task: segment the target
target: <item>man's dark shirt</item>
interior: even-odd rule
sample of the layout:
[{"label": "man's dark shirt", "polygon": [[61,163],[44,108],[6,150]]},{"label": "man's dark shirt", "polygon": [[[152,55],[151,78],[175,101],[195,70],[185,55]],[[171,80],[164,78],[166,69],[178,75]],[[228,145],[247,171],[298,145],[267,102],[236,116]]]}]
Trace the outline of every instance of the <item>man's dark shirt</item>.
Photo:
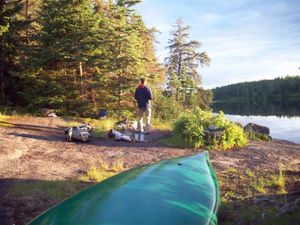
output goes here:
[{"label": "man's dark shirt", "polygon": [[146,86],[140,84],[136,89],[135,92],[135,96],[134,96],[137,101],[138,105],[138,108],[147,108],[151,105],[149,105],[149,100],[152,100],[152,94],[150,89]]}]

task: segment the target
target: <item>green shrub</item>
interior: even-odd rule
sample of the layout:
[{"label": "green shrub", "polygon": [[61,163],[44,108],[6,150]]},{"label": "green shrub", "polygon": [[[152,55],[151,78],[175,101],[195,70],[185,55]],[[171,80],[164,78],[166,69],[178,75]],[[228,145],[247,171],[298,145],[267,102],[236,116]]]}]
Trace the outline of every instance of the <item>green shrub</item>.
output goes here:
[{"label": "green shrub", "polygon": [[268,141],[272,140],[272,137],[268,135],[259,133],[257,132],[251,131],[247,131],[245,132],[248,139],[253,140],[259,140]]},{"label": "green shrub", "polygon": [[134,111],[130,110],[118,110],[110,112],[111,116],[115,118],[119,118],[116,120],[123,120],[127,119],[132,120],[136,118]]},{"label": "green shrub", "polygon": [[[202,148],[215,149],[213,148],[229,149],[235,147],[241,147],[247,145],[247,139],[242,128],[236,124],[227,119],[222,112],[215,114],[209,111],[205,111],[198,109],[188,112],[184,113],[178,118],[174,124],[174,130],[173,135],[175,135],[176,139],[180,139],[183,145],[187,147],[198,148]],[[213,126],[222,132],[221,137],[211,139],[207,137],[206,132],[208,128]]]},{"label": "green shrub", "polygon": [[153,115],[155,118],[156,119],[162,121],[171,121],[178,117],[179,114],[183,111],[183,107],[174,99],[163,95],[158,95],[158,96],[154,98],[153,103],[152,109],[153,111]]}]

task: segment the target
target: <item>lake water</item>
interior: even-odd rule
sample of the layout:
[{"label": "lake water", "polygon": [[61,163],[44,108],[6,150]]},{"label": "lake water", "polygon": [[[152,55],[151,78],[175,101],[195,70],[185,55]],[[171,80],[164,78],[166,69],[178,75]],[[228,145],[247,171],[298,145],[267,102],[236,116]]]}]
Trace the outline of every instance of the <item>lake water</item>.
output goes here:
[{"label": "lake water", "polygon": [[270,134],[273,138],[277,139],[281,139],[291,141],[300,144],[300,117],[288,117],[266,116],[250,116],[232,115],[226,114],[226,117],[235,122],[238,122],[244,125],[245,125],[250,122],[269,127],[270,129]]},{"label": "lake water", "polygon": [[240,101],[242,102],[216,102],[212,105],[214,113],[215,112],[223,111],[227,117],[233,121],[238,122],[244,125],[250,122],[269,127],[271,137],[277,139],[281,139],[291,141],[300,144],[300,102],[291,104],[285,103],[287,102],[274,104],[275,103],[261,101],[254,104],[250,102]]}]

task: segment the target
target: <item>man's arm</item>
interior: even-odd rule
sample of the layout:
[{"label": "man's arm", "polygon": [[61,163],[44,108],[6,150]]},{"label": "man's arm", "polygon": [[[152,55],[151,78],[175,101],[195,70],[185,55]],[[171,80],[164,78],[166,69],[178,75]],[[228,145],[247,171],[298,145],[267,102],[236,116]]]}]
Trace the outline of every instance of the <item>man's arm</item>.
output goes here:
[{"label": "man's arm", "polygon": [[136,88],[134,96],[134,97],[137,101],[137,88]]},{"label": "man's arm", "polygon": [[152,100],[153,96],[150,88],[148,88],[148,99],[151,100]]}]

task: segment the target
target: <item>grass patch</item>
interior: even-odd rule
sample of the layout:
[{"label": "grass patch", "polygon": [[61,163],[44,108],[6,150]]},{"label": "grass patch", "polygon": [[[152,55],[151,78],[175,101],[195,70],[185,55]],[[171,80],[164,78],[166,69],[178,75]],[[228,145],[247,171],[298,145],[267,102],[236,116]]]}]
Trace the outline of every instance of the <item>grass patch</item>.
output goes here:
[{"label": "grass patch", "polygon": [[222,201],[219,212],[219,224],[249,224],[272,225],[300,224],[299,210],[300,208],[299,202],[290,212],[279,215],[280,209],[287,204],[292,203],[295,199],[295,195],[287,195],[286,186],[289,185],[297,185],[296,180],[292,177],[287,176],[282,169],[277,172],[268,172],[268,171],[245,169],[238,169],[235,173],[230,166],[227,170],[218,172],[217,174],[222,196],[221,201]]},{"label": "grass patch", "polygon": [[287,192],[285,186],[285,181],[286,179],[285,174],[280,168],[279,173],[280,174],[274,175],[273,175],[271,180],[270,182],[271,186],[278,187],[278,194],[286,194]]},{"label": "grass patch", "polygon": [[257,132],[251,131],[246,131],[245,133],[248,139],[251,140],[259,140],[268,141],[272,140],[271,136],[264,134],[262,134]]},{"label": "grass patch", "polygon": [[104,132],[106,136],[107,132],[107,131],[113,128],[115,121],[116,120],[111,119],[107,119],[99,120],[87,118],[85,119],[85,123],[88,123],[93,127],[94,131],[94,135],[97,137],[103,137]]},{"label": "grass patch", "polygon": [[255,174],[249,169],[247,169],[245,173],[248,177],[254,177]]},{"label": "grass patch", "polygon": [[260,193],[265,194],[267,193],[267,189],[271,190],[269,189],[275,188],[277,192],[277,194],[286,194],[287,192],[285,188],[285,182],[286,178],[284,172],[281,170],[280,169],[278,174],[268,175],[268,174],[264,176],[258,176],[257,180],[254,182],[253,186],[257,192],[258,191]]},{"label": "grass patch", "polygon": [[0,113],[0,126],[7,127],[13,127],[14,125],[8,122],[12,117],[11,116],[3,115]]},{"label": "grass patch", "polygon": [[123,159],[117,159],[110,164],[104,161],[100,161],[99,165],[98,166],[92,165],[85,173],[85,174],[80,176],[79,179],[80,180],[86,182],[99,182],[108,178],[124,170],[125,168]]},{"label": "grass patch", "polygon": [[266,194],[267,192],[266,185],[267,187],[267,181],[264,179],[266,178],[260,177],[259,176],[258,180],[256,180],[253,184],[254,189],[258,192],[262,194]]},{"label": "grass patch", "polygon": [[166,137],[158,141],[160,142],[160,143],[170,147],[177,148],[186,148],[185,144],[184,146],[184,141],[179,137],[172,135],[173,136]]},{"label": "grass patch", "polygon": [[172,128],[172,123],[169,121],[165,121],[153,120],[152,125],[153,128],[156,129],[166,131],[170,131]]},{"label": "grass patch", "polygon": [[110,169],[114,172],[118,173],[124,170],[125,169],[124,165],[124,161],[121,159],[120,159],[113,161],[113,162]]},{"label": "grass patch", "polygon": [[256,196],[268,194],[269,195],[286,194],[286,181],[287,179],[285,173],[281,170],[277,173],[272,173],[264,171],[256,171],[248,169],[240,170],[236,169],[232,167],[228,167],[226,170],[218,174],[218,179],[221,190],[223,190],[223,196],[226,200],[230,201],[238,199],[243,199],[246,195],[248,199],[249,198]]},{"label": "grass patch", "polygon": [[233,167],[231,167],[227,169],[227,172],[230,173],[237,173],[237,169]]},{"label": "grass patch", "polygon": [[116,174],[115,172],[104,170],[104,169],[100,167],[92,166],[85,172],[87,173],[79,177],[79,180],[86,182],[99,182],[108,178]]},{"label": "grass patch", "polygon": [[14,182],[14,184],[10,187],[9,192],[10,194],[19,198],[45,198],[53,200],[59,200],[64,199],[69,196],[81,190],[87,186],[77,181],[55,181],[33,180],[29,180],[27,181],[20,181]]}]

